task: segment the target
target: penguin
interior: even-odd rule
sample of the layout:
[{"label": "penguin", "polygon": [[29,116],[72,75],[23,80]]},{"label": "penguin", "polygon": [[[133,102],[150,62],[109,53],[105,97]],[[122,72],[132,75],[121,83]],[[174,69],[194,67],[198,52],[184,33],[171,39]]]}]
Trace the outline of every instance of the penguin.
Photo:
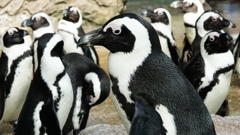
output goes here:
[{"label": "penguin", "polygon": [[[162,133],[166,133],[166,130],[163,125],[163,122],[160,116],[153,106],[154,106],[152,102],[151,104],[152,99],[147,98],[149,97],[148,95],[139,93],[140,94],[136,94],[134,98],[135,100],[135,110],[133,118],[131,125],[130,131],[129,135],[156,135]],[[160,128],[159,126],[160,124]],[[151,102],[148,102],[149,101]]]},{"label": "penguin", "polygon": [[239,78],[240,78],[240,52],[239,54],[240,48],[240,33],[239,33],[237,38],[235,42],[235,43],[234,47],[235,45],[234,52],[235,66],[234,72],[236,73]]},{"label": "penguin", "polygon": [[1,41],[2,47],[2,55],[0,58],[0,98],[0,123],[8,123],[15,124],[18,118],[28,92],[32,78],[32,73],[33,69],[32,64],[32,54],[30,46],[32,42],[30,37],[29,39],[29,33],[25,30],[21,29],[17,27],[9,27],[2,35]]},{"label": "penguin", "polygon": [[83,47],[79,47],[77,46],[77,42],[81,36],[83,36],[85,33],[82,27],[82,15],[80,10],[79,9],[79,8],[73,6],[69,6],[67,9],[63,10],[63,14],[62,12],[63,18],[59,21],[58,26],[58,33],[63,37],[64,43],[64,52],[67,53],[76,52],[84,55],[88,57],[93,60],[96,64],[99,64],[98,55],[94,47],[93,46],[84,48]]},{"label": "penguin", "polygon": [[57,34],[51,33],[46,33],[39,38],[38,47],[37,46],[39,65],[35,71],[33,80],[31,84],[29,92],[23,108],[20,114],[18,124],[16,130],[16,135],[36,135],[45,133],[54,135],[60,135],[69,113],[73,102],[73,92],[72,88],[71,81],[60,58],[62,54],[63,46],[63,41],[61,36]]},{"label": "penguin", "polygon": [[33,41],[32,46],[33,53],[34,71],[35,72],[38,66],[38,57],[37,59],[38,53],[37,55],[38,51],[37,50],[39,39],[41,36],[47,33],[55,33],[54,31],[54,27],[52,23],[51,19],[46,13],[42,12],[36,12],[36,13],[32,15],[29,19],[24,20],[21,24],[22,27],[30,27],[32,30]]},{"label": "penguin", "polygon": [[164,128],[163,132],[158,134],[169,134],[173,135],[178,134],[207,134],[209,135],[216,134],[214,126],[210,115],[202,100],[191,84],[173,61],[165,54],[161,50],[159,39],[157,33],[150,23],[145,20],[140,16],[133,13],[123,13],[112,18],[108,21],[100,28],[90,32],[81,37],[78,43],[79,46],[84,45],[101,45],[108,49],[110,52],[108,59],[108,67],[111,81],[113,102],[126,129],[129,133],[135,110],[135,102],[132,97],[139,93],[148,94],[154,108],[159,114],[164,124],[158,126],[160,129]]},{"label": "penguin", "polygon": [[[37,36],[42,35],[35,40],[34,47],[35,54],[34,63],[38,64],[35,68],[34,80],[31,85],[29,95],[28,93],[27,99],[23,107],[25,107],[21,113],[22,120],[20,125],[17,131],[18,134],[37,132],[45,132],[44,129],[50,126],[52,133],[56,133],[52,130],[58,129],[57,125],[57,121],[59,122],[60,134],[66,122],[73,102],[73,90],[72,86],[71,81],[61,60],[63,53],[63,41],[62,37],[58,34],[52,32],[50,27],[51,21],[48,15],[42,12],[34,13],[29,19],[27,19],[22,22],[23,26],[29,27],[33,29],[33,33],[37,35]],[[48,121],[49,117],[44,115],[48,115],[46,114],[51,113],[52,120],[55,113],[57,118],[52,124]],[[25,122],[25,117],[29,117],[28,123],[26,120]],[[46,33],[45,33],[41,30],[46,30]],[[46,125],[46,119],[48,123]],[[28,124],[31,123],[31,125]]]},{"label": "penguin", "polygon": [[230,86],[232,73],[234,68],[234,57],[232,52],[231,52],[229,44],[231,43],[232,37],[225,32],[217,31],[211,31],[205,35],[202,39],[200,43],[200,52],[193,60],[188,66],[184,72],[185,75],[189,80],[197,91],[204,102],[210,114],[216,114],[219,109],[224,101],[228,93]]},{"label": "penguin", "polygon": [[183,71],[184,71],[188,64],[191,63],[192,59],[199,53],[200,49],[200,42],[203,36],[207,33],[212,30],[223,30],[223,28],[228,28],[226,27],[234,28],[237,26],[232,22],[231,21],[224,18],[218,11],[214,10],[208,10],[210,11],[205,11],[197,20],[195,26],[196,36],[192,44],[180,60],[179,64],[179,68]]},{"label": "penguin", "polygon": [[66,70],[70,77],[73,87],[75,93],[74,94],[74,102],[68,117],[68,119],[63,129],[62,135],[66,135],[70,133],[74,135],[78,135],[81,130],[85,128],[88,120],[90,110],[92,107],[97,105],[103,102],[109,96],[110,90],[110,80],[108,76],[102,68],[101,68],[89,58],[77,53],[70,53],[63,56],[62,60],[66,68]]},{"label": "penguin", "polygon": [[163,8],[157,8],[153,10],[146,10],[142,11],[142,15],[151,19],[151,24],[154,28],[157,31],[161,46],[162,49],[165,54],[173,60],[176,65],[178,65],[179,58],[179,51],[176,45],[171,26],[171,15],[169,11]]}]

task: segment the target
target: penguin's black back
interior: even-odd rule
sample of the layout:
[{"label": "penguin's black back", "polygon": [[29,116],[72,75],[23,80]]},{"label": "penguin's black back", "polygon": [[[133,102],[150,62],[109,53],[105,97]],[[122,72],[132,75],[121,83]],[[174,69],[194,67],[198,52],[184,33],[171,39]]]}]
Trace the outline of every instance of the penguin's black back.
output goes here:
[{"label": "penguin's black back", "polygon": [[169,111],[169,113],[173,114],[176,125],[178,135],[179,134],[200,134],[198,133],[207,134],[215,134],[215,130],[212,121],[211,117],[206,108],[202,100],[197,93],[191,84],[184,75],[168,57],[162,53],[158,54],[150,54],[148,58],[143,62],[142,66],[138,67],[135,73],[132,77],[129,88],[133,92],[132,95],[136,94],[140,92],[143,93],[148,93],[154,101],[152,101],[154,105],[161,104],[167,107]]}]

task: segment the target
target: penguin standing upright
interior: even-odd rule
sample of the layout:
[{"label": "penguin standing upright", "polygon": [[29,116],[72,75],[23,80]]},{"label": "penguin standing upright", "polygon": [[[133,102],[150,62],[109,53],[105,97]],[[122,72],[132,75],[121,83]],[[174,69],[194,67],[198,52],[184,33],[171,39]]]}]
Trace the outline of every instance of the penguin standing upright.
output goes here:
[{"label": "penguin standing upright", "polygon": [[[29,134],[35,132],[36,135],[40,132],[47,132],[55,133],[55,130],[58,131],[56,125],[58,120],[60,130],[62,130],[69,114],[73,101],[73,91],[70,79],[61,60],[63,49],[63,42],[62,38],[59,34],[51,33],[51,27],[49,30],[50,34],[48,31],[49,25],[51,20],[48,15],[42,12],[34,13],[28,20],[23,21],[22,26],[33,28],[33,34],[41,35],[39,38],[35,39],[34,50],[35,57],[33,62],[38,64],[38,66],[35,66],[35,70],[34,79],[31,85],[29,94],[28,95],[23,110],[20,115],[21,119],[17,131],[18,134],[29,133]],[[54,117],[53,117],[56,112],[57,119],[55,121]],[[46,30],[46,33],[45,33],[41,30]],[[50,114],[48,117],[48,113]]]},{"label": "penguin standing upright", "polygon": [[107,98],[110,92],[110,81],[107,75],[104,71],[103,69],[102,69],[90,59],[80,54],[76,53],[70,53],[63,56],[62,60],[66,68],[66,70],[70,77],[73,86],[74,92],[74,102],[68,117],[68,119],[64,127],[62,134],[66,135],[71,132],[75,135],[78,135],[80,131],[86,127],[89,114],[91,107],[92,107],[101,103]]},{"label": "penguin standing upright", "polygon": [[232,37],[226,33],[218,31],[211,31],[204,36],[201,41],[200,46],[200,52],[193,60],[188,66],[184,72],[186,76],[195,88],[204,102],[210,113],[213,114],[217,113],[217,112],[224,101],[228,93],[231,81],[232,72],[234,68],[234,60],[233,53],[231,52],[229,44],[231,43]]},{"label": "penguin standing upright", "polygon": [[182,56],[179,63],[179,67],[183,72],[185,69],[195,56],[199,54],[200,48],[200,44],[202,37],[212,30],[224,30],[222,29],[227,27],[234,28],[237,26],[234,23],[224,18],[220,13],[215,10],[208,10],[210,11],[205,11],[197,20],[195,26],[196,36],[192,44],[187,51],[187,53]]},{"label": "penguin standing upright", "polygon": [[77,46],[77,42],[81,36],[82,36],[86,33],[83,31],[82,24],[82,15],[80,10],[79,9],[79,8],[73,6],[69,6],[67,9],[63,10],[63,14],[62,12],[63,18],[59,21],[58,26],[58,33],[63,37],[64,43],[64,51],[65,53],[69,53],[74,52],[82,54],[93,60],[96,64],[99,64],[98,56],[96,51],[94,47],[93,46],[89,47],[79,47]]},{"label": "penguin standing upright", "polygon": [[5,122],[9,123],[17,120],[25,100],[32,80],[32,74],[33,70],[32,63],[32,54],[30,46],[32,42],[31,40],[27,40],[26,37],[29,36],[28,32],[24,30],[20,29],[16,27],[11,27],[6,30],[2,35],[1,43],[2,45],[2,55],[0,59],[0,122]]},{"label": "penguin standing upright", "polygon": [[161,46],[163,52],[174,61],[175,64],[178,65],[179,59],[179,51],[176,45],[175,38],[174,40],[173,33],[171,27],[171,16],[170,12],[163,8],[157,8],[152,11],[153,10],[144,10],[142,13],[142,15],[147,17],[151,19],[151,24],[154,28],[157,31]]},{"label": "penguin standing upright", "polygon": [[171,59],[164,54],[161,50],[160,44],[157,33],[150,23],[149,23],[141,17],[135,14],[129,13],[124,13],[114,17],[108,21],[100,28],[90,32],[81,37],[78,44],[81,45],[89,43],[93,45],[101,45],[107,48],[110,52],[108,60],[108,67],[112,83],[113,101],[118,112],[127,131],[129,132],[135,111],[135,102],[133,97],[137,94],[141,93],[149,96],[150,101],[155,109],[159,114],[164,124],[158,126],[160,129],[164,128],[160,134],[169,134],[173,135],[180,134],[205,134],[212,135],[216,134],[211,117],[205,105],[191,84],[177,66],[173,63]]}]

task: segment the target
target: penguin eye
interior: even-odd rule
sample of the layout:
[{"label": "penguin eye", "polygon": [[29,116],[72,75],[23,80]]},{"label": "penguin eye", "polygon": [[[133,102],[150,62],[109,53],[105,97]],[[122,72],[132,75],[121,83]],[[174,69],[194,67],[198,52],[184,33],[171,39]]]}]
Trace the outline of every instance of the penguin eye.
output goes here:
[{"label": "penguin eye", "polygon": [[9,35],[13,35],[14,33],[14,31],[9,31],[8,33]]},{"label": "penguin eye", "polygon": [[213,17],[212,20],[212,21],[216,21],[218,19]]},{"label": "penguin eye", "polygon": [[118,35],[121,33],[121,29],[115,29],[114,31],[113,29],[113,34]]},{"label": "penguin eye", "polygon": [[216,39],[213,37],[211,37],[208,39],[212,42]]},{"label": "penguin eye", "polygon": [[158,12],[158,15],[162,15],[164,13],[162,12]]}]

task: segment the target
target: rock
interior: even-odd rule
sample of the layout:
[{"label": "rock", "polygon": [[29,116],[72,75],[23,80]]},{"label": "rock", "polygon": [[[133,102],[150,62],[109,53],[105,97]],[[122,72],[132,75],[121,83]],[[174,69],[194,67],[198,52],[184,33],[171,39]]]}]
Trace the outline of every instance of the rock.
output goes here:
[{"label": "rock", "polygon": [[99,125],[95,125],[88,127],[81,131],[79,135],[127,135],[127,133],[123,125],[121,124],[117,125],[101,124],[97,124]]},{"label": "rock", "polygon": [[100,25],[104,23],[111,18],[116,15],[123,11],[125,8],[126,0],[80,0],[82,1],[70,0],[67,1],[63,0],[2,0],[0,4],[0,20],[1,28],[3,27],[20,26],[21,22],[25,19],[27,18],[34,13],[38,12],[39,11],[43,11],[50,15],[54,23],[56,27],[56,25],[59,19],[62,18],[62,10],[68,7],[69,6],[75,6],[79,7],[83,14],[84,23],[89,23],[97,25]]}]

